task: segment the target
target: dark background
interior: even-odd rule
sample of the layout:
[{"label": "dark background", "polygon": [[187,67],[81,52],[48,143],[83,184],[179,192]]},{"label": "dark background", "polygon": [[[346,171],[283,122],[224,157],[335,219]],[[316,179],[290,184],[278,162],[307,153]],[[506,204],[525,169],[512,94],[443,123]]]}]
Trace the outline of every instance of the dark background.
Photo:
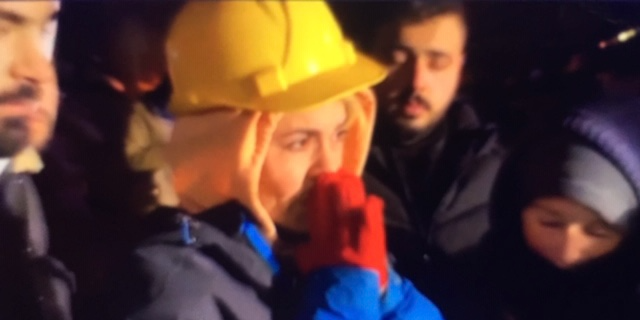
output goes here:
[{"label": "dark background", "polygon": [[[465,74],[460,94],[470,100],[485,118],[498,122],[506,140],[513,140],[529,118],[542,117],[548,112],[589,99],[594,91],[593,56],[598,54],[598,42],[615,36],[620,31],[640,24],[640,4],[630,1],[474,1],[466,2],[470,33]],[[113,0],[108,1],[64,1],[59,32],[58,65],[63,90],[83,77],[87,69],[94,69],[99,66],[108,34],[123,14],[137,14],[150,23],[154,23],[160,28],[165,28],[182,1],[132,1]],[[367,28],[362,26],[384,13],[373,11],[367,8],[367,1],[331,1],[330,4],[350,32],[368,32]],[[638,60],[631,56],[622,61],[638,70]]]}]

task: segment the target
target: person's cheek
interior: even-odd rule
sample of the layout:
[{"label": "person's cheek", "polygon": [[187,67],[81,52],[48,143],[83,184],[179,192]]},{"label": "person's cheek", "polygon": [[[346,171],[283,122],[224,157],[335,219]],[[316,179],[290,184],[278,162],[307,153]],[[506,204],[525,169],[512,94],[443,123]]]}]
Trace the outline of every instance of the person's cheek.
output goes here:
[{"label": "person's cheek", "polygon": [[10,69],[10,62],[13,58],[13,53],[15,50],[9,41],[0,36],[0,92],[15,88],[15,79],[12,79]]},{"label": "person's cheek", "polygon": [[308,195],[309,191],[315,182],[315,176],[311,173],[313,169],[314,163],[313,159],[307,154],[301,154],[288,166],[290,171],[288,175],[290,178],[288,188],[287,211],[287,218],[293,230],[301,232],[308,230],[308,221],[307,216],[309,211],[308,204]]},{"label": "person's cheek", "polygon": [[275,179],[276,176],[273,172],[274,168],[273,164],[277,159],[277,155],[274,154],[274,150],[270,150],[265,159],[261,173],[258,193],[259,191],[260,200],[265,208],[270,214],[273,219],[277,221],[277,215],[276,208],[277,204],[275,200],[279,192],[278,187],[278,183]]},{"label": "person's cheek", "polygon": [[309,157],[303,153],[291,153],[286,156],[286,161],[281,163],[282,168],[280,177],[281,181],[281,185],[282,195],[290,202],[300,195],[302,191],[306,188],[306,185],[310,183],[307,178],[311,165]]},{"label": "person's cheek", "polygon": [[433,95],[437,95],[438,105],[443,109],[439,112],[444,112],[444,109],[448,108],[454,97],[457,91],[457,82],[458,80],[454,72],[448,70],[440,74],[438,81],[436,81],[437,89],[433,91]]},{"label": "person's cheek", "polygon": [[553,231],[547,230],[541,227],[538,227],[536,235],[536,245],[537,249],[547,256],[556,256],[559,247],[562,247],[562,239],[561,231]]},{"label": "person's cheek", "polygon": [[[51,81],[43,85],[43,91],[42,101],[43,99],[42,106],[43,110],[52,121],[55,122],[57,118],[59,108],[60,100],[60,95],[57,81],[54,69],[54,76]],[[51,66],[52,70],[55,67]]]},{"label": "person's cheek", "polygon": [[50,139],[53,133],[58,109],[58,91],[56,82],[54,80],[50,83],[44,84],[41,91],[42,93],[41,100],[37,110],[36,110],[31,118],[30,125],[30,141],[31,144],[38,149],[42,149]]},{"label": "person's cheek", "polygon": [[535,214],[529,211],[524,214],[523,233],[527,244],[531,250],[545,257],[551,254],[549,249],[551,240],[549,237],[549,233],[537,220]]},{"label": "person's cheek", "polygon": [[589,240],[589,244],[586,246],[587,250],[587,256],[590,258],[596,258],[607,254],[613,251],[618,247],[619,243],[618,239],[606,238],[601,238],[590,236],[588,240]]},{"label": "person's cheek", "polygon": [[564,229],[550,229],[538,226],[535,233],[535,241],[533,249],[540,255],[547,260],[551,262],[560,261],[562,257],[562,253],[564,249]]},{"label": "person's cheek", "polygon": [[53,61],[55,51],[55,47],[57,35],[58,23],[54,21],[51,25],[47,26],[47,29],[41,40],[42,52],[48,61]]},{"label": "person's cheek", "polygon": [[302,163],[295,155],[279,147],[276,147],[269,151],[263,167],[260,184],[260,195],[264,206],[272,215],[276,219],[280,217],[288,204],[295,195],[299,189],[299,174]]}]

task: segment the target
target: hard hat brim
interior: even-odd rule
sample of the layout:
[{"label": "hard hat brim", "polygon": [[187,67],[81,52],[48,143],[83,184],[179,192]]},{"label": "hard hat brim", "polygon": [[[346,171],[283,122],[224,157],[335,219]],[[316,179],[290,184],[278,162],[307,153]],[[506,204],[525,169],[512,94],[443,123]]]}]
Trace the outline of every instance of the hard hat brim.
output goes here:
[{"label": "hard hat brim", "polygon": [[354,64],[327,72],[321,74],[315,77],[289,87],[286,91],[263,98],[254,110],[273,112],[287,112],[300,111],[304,110],[346,97],[359,91],[373,86],[382,81],[387,76],[387,69],[380,64],[362,54],[358,53]]}]

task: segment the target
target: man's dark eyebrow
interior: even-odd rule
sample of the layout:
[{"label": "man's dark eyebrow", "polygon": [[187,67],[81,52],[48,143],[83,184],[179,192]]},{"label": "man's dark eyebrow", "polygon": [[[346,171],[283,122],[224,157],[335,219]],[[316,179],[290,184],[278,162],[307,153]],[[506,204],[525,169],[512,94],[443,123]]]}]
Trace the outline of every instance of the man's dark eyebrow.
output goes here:
[{"label": "man's dark eyebrow", "polygon": [[[427,49],[422,51],[419,53],[430,55],[449,55],[449,53],[448,52],[436,49]],[[414,52],[412,48],[401,43],[396,43],[392,48],[395,50],[401,50],[407,52]]]},{"label": "man's dark eyebrow", "polygon": [[26,18],[14,12],[6,10],[0,9],[0,20],[4,20],[9,22],[13,24],[17,24],[18,25],[23,24],[26,22]]}]

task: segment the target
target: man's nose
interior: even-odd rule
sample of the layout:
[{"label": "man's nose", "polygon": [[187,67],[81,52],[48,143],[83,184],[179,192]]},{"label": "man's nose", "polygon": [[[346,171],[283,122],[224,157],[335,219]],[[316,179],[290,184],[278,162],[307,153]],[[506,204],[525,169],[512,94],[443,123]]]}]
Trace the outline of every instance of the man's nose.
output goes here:
[{"label": "man's nose", "polygon": [[413,61],[412,69],[412,85],[414,90],[420,92],[426,90],[430,87],[431,77],[431,72],[428,67],[428,60],[424,57],[416,57]]},{"label": "man's nose", "polygon": [[20,39],[16,41],[16,53],[12,62],[10,70],[10,75],[19,81],[35,84],[51,81],[55,76],[54,69],[52,63],[45,55],[41,44],[37,41],[33,39]]}]

